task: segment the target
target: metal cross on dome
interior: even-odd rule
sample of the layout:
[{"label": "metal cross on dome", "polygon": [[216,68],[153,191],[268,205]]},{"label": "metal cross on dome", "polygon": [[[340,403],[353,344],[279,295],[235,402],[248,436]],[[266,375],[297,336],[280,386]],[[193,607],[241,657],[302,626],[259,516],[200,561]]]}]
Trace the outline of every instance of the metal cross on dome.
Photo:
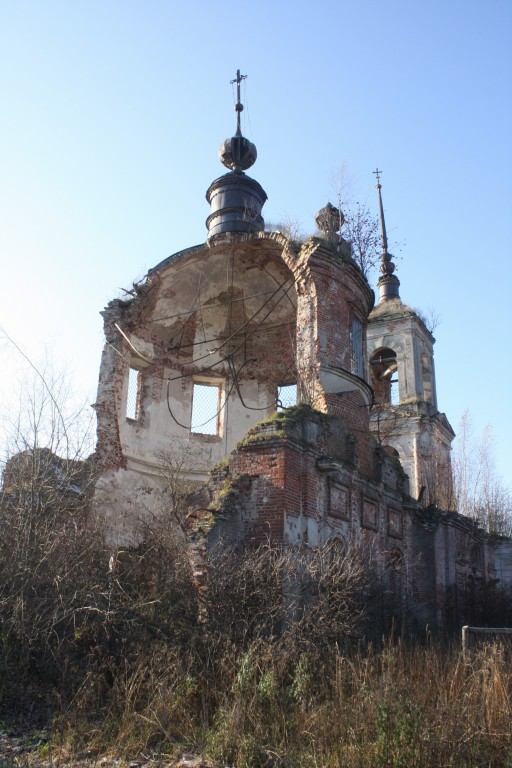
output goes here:
[{"label": "metal cross on dome", "polygon": [[241,75],[239,68],[236,74],[236,78],[230,81],[230,85],[231,84],[237,83],[237,102],[235,106],[235,110],[237,113],[237,135],[241,135],[240,115],[243,110],[243,106],[240,101],[240,85],[242,81],[247,78],[247,75]]}]

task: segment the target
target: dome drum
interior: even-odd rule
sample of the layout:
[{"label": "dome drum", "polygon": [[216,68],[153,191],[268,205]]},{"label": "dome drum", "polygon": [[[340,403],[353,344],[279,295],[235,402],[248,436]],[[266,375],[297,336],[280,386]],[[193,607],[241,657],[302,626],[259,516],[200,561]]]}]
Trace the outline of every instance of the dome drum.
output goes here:
[{"label": "dome drum", "polygon": [[206,221],[209,239],[217,235],[236,232],[241,233],[252,233],[264,230],[264,222],[260,212],[267,198],[266,193],[258,182],[242,173],[232,172],[220,177],[212,182],[206,194],[206,198],[210,204],[211,212]]}]

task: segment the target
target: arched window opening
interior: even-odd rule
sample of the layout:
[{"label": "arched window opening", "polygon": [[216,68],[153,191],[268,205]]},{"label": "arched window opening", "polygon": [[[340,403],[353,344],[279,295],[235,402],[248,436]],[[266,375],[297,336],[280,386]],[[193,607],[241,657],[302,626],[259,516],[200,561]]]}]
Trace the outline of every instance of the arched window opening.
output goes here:
[{"label": "arched window opening", "polygon": [[399,388],[398,382],[397,357],[395,352],[389,348],[385,348],[375,352],[370,361],[371,365],[371,381],[377,404],[385,404],[398,405],[400,401]]}]

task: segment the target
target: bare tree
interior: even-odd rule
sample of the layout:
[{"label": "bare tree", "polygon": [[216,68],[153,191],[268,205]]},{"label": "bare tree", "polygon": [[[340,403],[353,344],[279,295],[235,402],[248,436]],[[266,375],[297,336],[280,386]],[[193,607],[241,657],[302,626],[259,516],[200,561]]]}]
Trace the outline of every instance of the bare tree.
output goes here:
[{"label": "bare tree", "polygon": [[[370,279],[378,268],[381,248],[379,222],[377,216],[372,213],[367,205],[356,202],[354,207],[346,206],[344,212],[345,219],[344,224],[344,236],[352,244],[352,256],[367,279]],[[341,208],[342,202],[340,198],[339,203]]]},{"label": "bare tree", "polygon": [[433,334],[436,329],[440,324],[442,320],[440,314],[434,307],[429,307],[424,311],[417,308],[414,310],[416,314],[424,324],[428,331]]},{"label": "bare tree", "polygon": [[488,532],[512,536],[512,494],[497,474],[494,463],[494,447],[491,425],[487,426],[479,439],[474,436],[470,413],[466,409],[460,421],[452,460],[455,503],[457,511],[478,521]]},{"label": "bare tree", "polygon": [[380,228],[378,216],[372,212],[367,204],[358,202],[354,200],[355,181],[345,162],[332,177],[332,185],[340,212],[340,231],[343,226],[343,236],[351,245],[352,257],[368,280],[373,278],[378,266],[381,248]]},{"label": "bare tree", "polygon": [[374,572],[371,554],[355,546],[346,548],[336,540],[321,548],[300,548],[284,547],[269,541],[257,546],[219,543],[208,553],[208,631],[228,637],[232,643],[244,648],[257,639],[270,639],[280,637],[289,650],[294,647],[298,654],[304,651],[317,651],[346,643],[362,633],[369,592],[373,587]]},{"label": "bare tree", "polygon": [[380,446],[388,445],[390,440],[395,436],[399,421],[399,409],[388,402],[375,401],[372,407],[371,414],[371,419],[372,425],[377,425],[373,432]]},{"label": "bare tree", "polygon": [[192,438],[175,439],[173,446],[159,451],[155,455],[159,462],[159,473],[163,487],[162,511],[184,531],[185,529],[186,499],[202,485],[202,481],[197,479],[197,473],[206,474],[211,466],[211,450],[205,450],[205,444],[196,442]]},{"label": "bare tree", "polygon": [[[2,483],[0,487],[0,522],[3,534],[0,538],[0,708],[15,713],[25,708],[33,712],[38,700],[56,700],[64,707],[83,686],[91,685],[91,712],[98,705],[94,697],[112,685],[118,671],[153,641],[170,640],[187,647],[197,614],[191,570],[174,517],[163,514],[159,524],[147,525],[143,541],[133,549],[113,553],[90,502],[95,480],[95,456],[89,456],[92,421],[85,408],[76,408],[67,377],[57,373],[49,362],[41,366],[29,364],[19,388],[18,409],[11,404],[2,415],[7,437],[2,448]],[[187,489],[178,490],[169,480],[170,497],[176,505]]]},{"label": "bare tree", "polygon": [[[12,342],[24,363],[18,388],[18,400],[4,402],[1,417],[4,429],[1,450],[0,522],[3,532],[0,542],[0,621],[4,663],[12,679],[30,670],[32,664],[37,663],[55,680],[62,672],[61,648],[69,645],[72,628],[79,633],[87,612],[85,605],[92,611],[97,609],[97,600],[90,589],[96,582],[101,561],[96,555],[102,541],[91,525],[88,510],[95,474],[94,458],[88,453],[92,444],[92,410],[72,402],[69,377],[55,370],[49,360],[37,366]],[[105,574],[108,559],[103,560]]]},{"label": "bare tree", "polygon": [[291,218],[288,214],[285,214],[281,220],[276,223],[272,222],[265,222],[265,231],[275,231],[280,233],[294,242],[301,243],[306,239],[306,235],[299,221]]}]

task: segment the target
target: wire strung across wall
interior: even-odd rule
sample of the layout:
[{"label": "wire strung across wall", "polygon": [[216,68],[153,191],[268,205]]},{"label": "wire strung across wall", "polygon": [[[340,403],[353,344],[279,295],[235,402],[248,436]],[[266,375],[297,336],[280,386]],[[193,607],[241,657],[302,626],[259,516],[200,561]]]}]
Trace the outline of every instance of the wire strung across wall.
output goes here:
[{"label": "wire strung across wall", "polygon": [[[215,349],[207,350],[207,353],[189,361],[188,365],[193,365],[206,359],[212,354],[217,353],[242,332],[266,307],[277,296],[277,300],[257,323],[254,328],[245,333],[242,341],[228,354],[211,364],[202,368],[202,373],[212,370],[226,361],[233,380],[226,392],[222,403],[217,412],[203,423],[190,426],[182,424],[173,413],[170,403],[170,388],[171,382],[190,377],[191,373],[181,373],[175,376],[167,378],[167,404],[170,415],[176,424],[182,428],[195,430],[218,418],[226,406],[231,393],[235,390],[244,408],[256,411],[267,411],[274,405],[279,408],[279,399],[276,392],[276,398],[264,407],[247,406],[241,394],[239,377],[244,367],[255,360],[246,360],[237,371],[233,360],[234,356],[247,342],[254,334],[275,328],[293,325],[293,323],[282,323],[271,326],[264,326],[265,321],[272,314],[283,299],[287,297],[294,307],[289,293],[297,284],[307,269],[306,263],[296,275],[291,275],[277,285],[273,291],[266,291],[232,299],[226,302],[220,302],[215,305],[204,306],[160,318],[144,321],[140,324],[147,324],[168,319],[190,315],[196,312],[201,316],[204,340],[190,344],[173,346],[170,351],[177,351],[213,341],[220,341],[222,337],[207,340],[202,319],[202,312],[217,306],[229,305],[231,311],[233,303],[261,296],[268,296],[261,306],[240,326],[235,331],[231,333],[231,312],[229,334]],[[203,265],[202,263],[198,283],[198,290],[196,303],[199,303],[201,289]],[[232,251],[231,270],[231,287],[233,287],[233,265],[234,255]],[[293,365],[289,363],[282,377],[286,377]],[[275,277],[265,270],[275,281]]]},{"label": "wire strung across wall", "polygon": [[167,381],[167,395],[166,397],[168,410],[172,418],[176,424],[184,429],[195,431],[216,419],[218,420],[228,401],[228,399],[235,386],[234,382],[225,394],[223,402],[216,413],[201,424],[195,425],[184,425],[178,420],[171,409],[170,400],[170,378]]},{"label": "wire strung across wall", "polygon": [[[188,430],[195,431],[208,424],[214,420],[218,420],[228,401],[228,399],[235,388],[238,397],[244,408],[254,411],[268,411],[274,405],[276,408],[283,407],[276,392],[276,397],[267,405],[260,407],[248,406],[243,399],[240,389],[240,383],[239,378],[243,368],[249,363],[256,361],[252,359],[245,361],[241,366],[237,372],[230,354],[226,359],[228,363],[233,379],[232,383],[226,392],[222,403],[217,411],[210,417],[202,423],[188,426],[183,424],[177,419],[172,410],[170,402],[170,384],[172,379],[168,378],[167,382],[166,399],[169,412],[174,422],[179,426]],[[289,364],[283,375],[283,381],[293,365]]]},{"label": "wire strung across wall", "polygon": [[[264,329],[263,324],[284,297],[288,296],[289,291],[295,286],[306,269],[306,264],[296,276],[292,276],[290,285],[285,288],[286,283],[290,281],[289,277],[277,286],[270,296],[256,312],[221,344],[215,351],[219,350],[240,333],[261,311],[270,301],[272,297],[283,291],[277,301],[253,329],[246,334],[243,341],[229,354],[202,370],[203,372],[211,370],[222,363],[227,362],[234,380],[225,395],[224,400],[218,411],[203,423],[196,425],[191,425],[190,429],[195,430],[218,418],[225,407],[234,388],[245,409],[257,411],[268,411],[274,403],[278,407],[277,393],[275,400],[263,407],[247,406],[242,397],[239,384],[239,377],[243,368],[251,361],[246,360],[237,372],[234,366],[233,358],[236,353],[246,343],[248,338],[257,332]],[[180,423],[174,414],[170,405],[170,382],[189,377],[192,374],[182,374],[167,379],[167,404],[170,415],[177,425],[185,429],[189,429],[189,427]],[[191,364],[205,359],[208,355],[204,355],[192,360]],[[284,375],[286,375],[292,366],[288,365]]]},{"label": "wire strung across wall", "polygon": [[234,303],[247,301],[247,300],[271,294],[275,292],[275,290],[270,290],[248,295],[213,304],[204,305],[170,315],[163,316],[146,320],[142,320],[138,323],[141,325],[147,325],[177,318],[193,314],[197,312],[204,311],[230,305]]},{"label": "wire strung across wall", "polygon": [[[170,404],[170,385],[173,381],[191,377],[192,373],[182,373],[167,379],[167,404],[170,415],[177,425],[185,429],[197,430],[214,420],[218,420],[234,389],[240,401],[245,409],[255,411],[268,411],[274,404],[277,408],[283,407],[277,395],[268,405],[260,407],[250,406],[245,402],[240,389],[240,375],[244,367],[255,359],[246,360],[237,371],[234,362],[234,356],[254,334],[277,328],[296,325],[296,323],[291,322],[265,326],[265,322],[285,297],[294,305],[288,293],[297,285],[307,268],[305,264],[297,275],[291,275],[277,285],[273,291],[266,291],[241,297],[233,298],[228,301],[206,306],[197,306],[193,309],[167,316],[141,322],[141,324],[148,324],[163,320],[192,315],[196,312],[202,317],[203,311],[222,306],[229,306],[231,311],[233,304],[262,296],[268,296],[261,306],[240,326],[231,333],[231,314],[229,333],[227,337],[215,337],[207,340],[203,325],[204,340],[188,344],[178,344],[167,350],[176,352],[180,350],[210,343],[214,341],[223,341],[217,347],[190,361],[189,365],[195,364],[218,352],[241,333],[262,311],[278,295],[277,301],[271,305],[267,313],[257,322],[256,326],[248,331],[241,342],[231,352],[210,365],[203,367],[201,373],[211,371],[223,363],[227,362],[232,381],[226,392],[222,403],[216,413],[202,423],[195,425],[184,425],[175,417]],[[287,367],[281,378],[283,382],[295,364],[291,363]],[[200,297],[202,274],[199,275],[197,301]],[[231,288],[233,285],[233,275],[234,271],[232,266],[231,273]],[[363,408],[371,408],[372,404],[368,405],[364,404]],[[270,277],[277,281],[275,277],[265,270]],[[114,348],[117,353],[124,357],[118,350]]]},{"label": "wire strung across wall", "polygon": [[[227,340],[228,336],[219,336],[201,341],[197,341],[186,344],[178,344],[167,348],[167,352],[172,352],[179,351],[202,345],[206,343],[211,343],[217,341],[223,341]],[[293,320],[288,322],[273,325],[263,326],[259,327],[257,332],[260,333],[285,327],[294,327],[297,325]]]},{"label": "wire strung across wall", "polygon": [[[233,355],[245,344],[249,338],[257,332],[265,321],[276,308],[282,300],[296,284],[306,269],[306,264],[296,277],[287,278],[273,291],[271,296],[252,314],[250,318],[246,321],[232,333],[219,345],[214,349],[206,351],[207,353],[191,360],[188,364],[193,365],[206,359],[220,350],[234,338],[240,334],[269,303],[272,298],[282,291],[282,293],[276,302],[254,328],[248,331],[243,340],[231,353]],[[211,365],[204,368],[203,370],[207,371],[227,360],[227,355]],[[174,382],[191,374],[180,374],[169,379]],[[286,288],[284,287],[291,278],[290,285]]]}]

